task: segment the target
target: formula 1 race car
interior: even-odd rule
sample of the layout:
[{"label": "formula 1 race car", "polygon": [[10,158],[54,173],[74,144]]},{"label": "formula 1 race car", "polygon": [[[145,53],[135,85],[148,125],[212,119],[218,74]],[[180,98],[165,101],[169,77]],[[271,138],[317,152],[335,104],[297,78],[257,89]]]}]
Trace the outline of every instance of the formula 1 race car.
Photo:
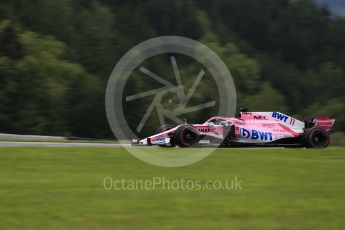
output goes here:
[{"label": "formula 1 race car", "polygon": [[238,118],[232,117],[212,117],[202,124],[187,124],[175,126],[165,125],[159,128],[156,134],[140,140],[132,139],[132,145],[148,145],[157,145],[163,147],[175,147],[176,145],[180,147],[205,146],[218,146],[222,147],[243,146],[295,146],[313,148],[324,148],[328,146],[330,142],[330,132],[335,120],[325,116],[305,119],[301,121],[279,112],[250,112],[246,109],[241,109]]}]

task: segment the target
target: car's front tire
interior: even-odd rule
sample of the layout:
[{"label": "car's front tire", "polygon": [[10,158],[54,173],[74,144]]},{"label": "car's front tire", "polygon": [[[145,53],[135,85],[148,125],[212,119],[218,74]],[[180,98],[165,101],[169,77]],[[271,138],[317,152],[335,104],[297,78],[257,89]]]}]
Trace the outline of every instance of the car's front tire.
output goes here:
[{"label": "car's front tire", "polygon": [[175,132],[173,138],[175,143],[180,147],[190,147],[198,143],[200,138],[200,134],[198,130],[194,127],[191,125],[181,125]]},{"label": "car's front tire", "polygon": [[304,143],[307,148],[325,148],[329,145],[330,141],[330,136],[328,132],[325,129],[317,127],[311,127],[313,128],[306,129],[304,135],[303,134]]}]

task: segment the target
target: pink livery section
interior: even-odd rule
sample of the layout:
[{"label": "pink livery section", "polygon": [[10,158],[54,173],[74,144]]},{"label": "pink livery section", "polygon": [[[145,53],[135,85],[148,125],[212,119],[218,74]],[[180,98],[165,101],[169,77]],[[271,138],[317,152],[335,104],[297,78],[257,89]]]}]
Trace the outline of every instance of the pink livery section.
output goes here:
[{"label": "pink livery section", "polygon": [[305,128],[305,123],[297,119],[287,115],[280,112],[242,112],[241,115],[241,119],[246,120],[266,121],[278,121],[288,126],[289,127],[297,129],[301,129]]}]

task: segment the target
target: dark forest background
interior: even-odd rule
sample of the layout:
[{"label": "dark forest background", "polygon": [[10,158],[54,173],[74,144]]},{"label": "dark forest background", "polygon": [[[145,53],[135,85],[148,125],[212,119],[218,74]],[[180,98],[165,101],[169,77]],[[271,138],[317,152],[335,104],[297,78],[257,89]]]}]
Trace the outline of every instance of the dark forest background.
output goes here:
[{"label": "dark forest background", "polygon": [[[315,115],[331,115],[337,119],[335,127],[335,131],[345,131],[345,72],[345,18],[334,16],[324,7],[317,5],[311,0],[257,0],[253,1],[233,0],[176,0],[172,1],[150,0],[54,0],[1,0],[0,5],[0,132],[8,133],[77,136],[106,138],[113,137],[106,118],[104,101],[106,84],[112,70],[119,59],[131,48],[144,40],[158,36],[167,35],[183,36],[197,40],[212,48],[224,61],[231,71],[237,88],[238,106],[245,106],[252,110],[270,111],[276,110],[302,118]],[[158,61],[150,63],[150,68],[158,71],[170,68],[169,62]],[[212,94],[212,89],[200,84],[199,94],[200,98],[205,91]],[[131,112],[144,111],[147,104],[143,103],[141,107],[131,108]],[[146,83],[142,80],[135,83],[137,89]]]}]

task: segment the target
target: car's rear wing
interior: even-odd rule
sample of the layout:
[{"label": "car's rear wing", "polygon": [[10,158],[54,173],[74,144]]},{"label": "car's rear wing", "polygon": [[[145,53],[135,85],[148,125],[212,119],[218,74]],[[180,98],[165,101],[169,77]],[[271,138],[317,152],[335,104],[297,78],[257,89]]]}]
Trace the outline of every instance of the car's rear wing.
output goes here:
[{"label": "car's rear wing", "polygon": [[305,120],[306,128],[314,127],[318,127],[323,128],[328,132],[330,132],[335,122],[335,119],[331,118],[328,116],[318,116],[320,117],[310,118]]},{"label": "car's rear wing", "polygon": [[326,116],[323,116],[315,118],[315,126],[318,127],[324,128],[326,131],[330,132],[335,122],[335,119],[331,119],[330,117]]}]

